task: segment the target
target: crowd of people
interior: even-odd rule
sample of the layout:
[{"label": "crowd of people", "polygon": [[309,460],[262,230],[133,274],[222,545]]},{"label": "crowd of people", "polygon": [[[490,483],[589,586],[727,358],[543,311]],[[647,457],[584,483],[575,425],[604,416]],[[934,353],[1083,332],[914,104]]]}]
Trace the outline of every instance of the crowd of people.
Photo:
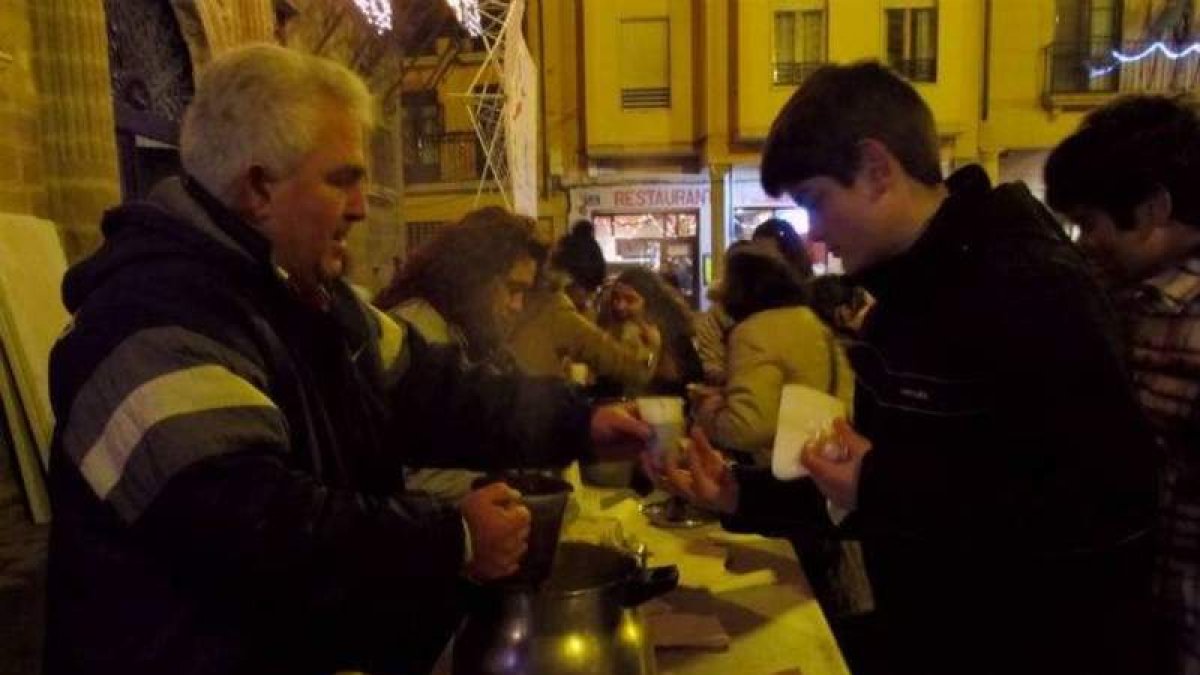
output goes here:
[{"label": "crowd of people", "polygon": [[[589,222],[550,242],[531,219],[494,206],[470,212],[410,255],[389,285],[368,301],[345,282],[347,231],[366,216],[364,132],[372,122],[370,97],[360,78],[329,61],[270,46],[251,46],[218,57],[202,72],[180,139],[184,175],[105,215],[103,247],[68,273],[62,293],[74,319],[51,358],[54,435],[47,673],[427,673],[460,619],[467,587],[511,575],[528,545],[529,513],[503,481],[477,488],[479,475],[513,467],[560,468],[573,461],[635,460],[656,485],[721,514],[723,527],[790,539],[854,673],[1200,673],[1200,487],[1196,453],[1200,446],[1200,258],[1200,116],[1184,101],[1159,97],[1125,98],[1095,112],[1052,153],[1045,170],[1048,209],[1021,184],[994,185],[975,165],[943,177],[934,117],[911,85],[876,62],[823,67],[806,79],[779,114],[764,146],[761,179],[768,194],[789,196],[810,214],[810,233],[841,259],[847,274],[814,276],[804,240],[787,222],[771,219],[727,251],[706,311],[695,311],[661,273],[638,267],[610,276]],[[782,389],[798,383],[838,398],[851,412],[822,439],[803,448],[807,479],[781,482],[769,470]],[[643,452],[652,432],[622,400],[644,394],[686,396],[694,426],[686,451],[659,465]],[[1080,228],[1078,243],[1067,235],[1062,218]]]}]

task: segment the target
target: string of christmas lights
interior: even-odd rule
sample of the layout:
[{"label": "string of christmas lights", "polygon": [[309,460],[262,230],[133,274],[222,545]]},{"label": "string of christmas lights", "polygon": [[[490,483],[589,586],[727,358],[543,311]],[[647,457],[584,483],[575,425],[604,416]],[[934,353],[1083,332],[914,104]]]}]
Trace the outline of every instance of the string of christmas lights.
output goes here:
[{"label": "string of christmas lights", "polygon": [[468,32],[473,37],[480,37],[483,33],[479,4],[478,0],[447,0],[447,3],[454,12],[458,21]]},{"label": "string of christmas lights", "polygon": [[353,0],[354,3],[364,15],[371,26],[375,29],[377,33],[382,34],[392,29],[393,25],[392,9],[390,0]]},{"label": "string of christmas lights", "polygon": [[1200,43],[1194,43],[1179,51],[1175,51],[1161,41],[1154,43],[1142,51],[1135,54],[1127,54],[1115,49],[1111,50],[1111,56],[1116,62],[1101,68],[1089,67],[1089,73],[1091,78],[1101,77],[1114,71],[1122,64],[1135,63],[1149,57],[1158,51],[1172,61],[1180,59],[1193,54],[1200,54]]}]

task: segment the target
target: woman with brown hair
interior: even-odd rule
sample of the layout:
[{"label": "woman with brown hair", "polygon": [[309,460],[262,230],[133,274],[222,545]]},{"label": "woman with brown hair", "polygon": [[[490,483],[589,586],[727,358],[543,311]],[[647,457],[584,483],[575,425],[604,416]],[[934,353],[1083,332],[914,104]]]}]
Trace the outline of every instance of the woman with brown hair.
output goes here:
[{"label": "woman with brown hair", "polygon": [[692,340],[694,333],[692,313],[681,296],[649,268],[634,267],[620,274],[614,282],[605,302],[601,305],[600,324],[613,335],[624,342],[632,343],[644,340],[644,334],[651,325],[661,336],[661,349],[656,370],[648,388],[649,393],[684,395],[686,384],[703,380],[703,371]]},{"label": "woman with brown hair", "polygon": [[[463,371],[477,366],[507,372],[517,369],[505,347],[505,339],[534,282],[536,262],[546,249],[534,239],[533,220],[497,207],[486,207],[467,214],[463,219],[440,230],[431,241],[416,251],[390,284],[375,297],[375,304],[411,328],[426,344],[457,350]],[[473,471],[450,468],[422,468],[408,472],[405,485],[454,501],[470,491],[472,482],[483,474]],[[536,408],[549,407],[548,401],[546,405],[528,406],[521,413],[532,419],[543,413]]]},{"label": "woman with brown hair", "polygon": [[534,238],[534,220],[497,207],[486,207],[469,213],[461,220],[440,230],[430,242],[418,249],[389,285],[376,296],[375,304],[413,327],[428,343],[456,345],[469,362],[487,362],[511,368],[511,360],[504,348],[505,341],[534,283],[538,260],[545,254],[545,247]]},{"label": "woman with brown hair", "polygon": [[766,245],[772,248],[802,280],[807,281],[813,277],[812,261],[806,247],[803,239],[790,222],[780,218],[769,218],[756,227],[752,236],[752,241],[757,245]]}]

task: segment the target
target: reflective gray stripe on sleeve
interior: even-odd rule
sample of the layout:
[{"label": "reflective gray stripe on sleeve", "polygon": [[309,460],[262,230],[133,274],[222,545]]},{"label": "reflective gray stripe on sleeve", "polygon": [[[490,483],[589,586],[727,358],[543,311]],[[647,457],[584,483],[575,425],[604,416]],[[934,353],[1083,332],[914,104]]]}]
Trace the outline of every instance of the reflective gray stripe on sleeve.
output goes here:
[{"label": "reflective gray stripe on sleeve", "polygon": [[[275,437],[279,441],[286,441],[282,419],[271,400],[248,382],[222,366],[212,364],[188,368],[159,376],[139,386],[123,399],[106,423],[101,434],[82,454],[79,470],[100,499],[106,499],[120,480],[135,449],[143,447],[143,439],[157,425],[171,419],[219,410],[235,410],[245,408],[267,409],[272,413],[264,417],[263,430],[248,430],[251,436]],[[185,466],[195,460],[216,453],[226,452],[233,448],[209,447],[210,440],[200,431],[188,428],[186,441],[206,448],[176,449],[177,459],[191,458],[184,462],[173,461],[167,456],[168,462]],[[161,479],[166,480],[175,471],[168,471]]]},{"label": "reflective gray stripe on sleeve", "polygon": [[134,447],[119,479],[108,494],[107,499],[126,522],[135,522],[173,477],[200,461],[226,454],[241,452],[283,452],[287,450],[286,430],[277,409],[265,407],[223,407],[170,417],[154,425],[143,434],[138,445]]},{"label": "reflective gray stripe on sleeve", "polygon": [[64,448],[75,464],[81,464],[87,451],[93,447],[104,432],[117,410],[137,388],[163,375],[196,366],[218,365],[258,387],[265,387],[265,377],[260,368],[243,355],[201,334],[176,326],[145,329],[133,334],[121,342],[96,368],[80,388],[71,404],[63,437]]}]

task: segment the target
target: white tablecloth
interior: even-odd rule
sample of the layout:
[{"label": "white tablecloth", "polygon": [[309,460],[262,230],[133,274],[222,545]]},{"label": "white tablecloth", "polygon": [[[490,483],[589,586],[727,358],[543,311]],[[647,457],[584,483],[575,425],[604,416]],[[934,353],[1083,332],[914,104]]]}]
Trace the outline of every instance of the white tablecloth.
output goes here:
[{"label": "white tablecloth", "polygon": [[[630,491],[586,487],[581,484],[574,466],[567,475],[576,488],[563,538],[613,543],[618,538],[627,543],[644,543],[650,552],[648,566],[675,564],[680,570],[680,588],[654,601],[654,611],[662,610],[716,616],[731,639],[726,650],[684,647],[656,648],[658,675],[850,675],[823,614],[818,605],[787,541],[724,533],[717,524],[687,530],[654,528],[638,510],[642,500]],[[450,674],[449,647],[432,674]]]},{"label": "white tablecloth", "polygon": [[810,590],[789,543],[782,540],[724,533],[717,524],[687,530],[654,528],[638,510],[641,501],[632,492],[583,487],[572,470],[579,513],[565,528],[564,538],[594,538],[591,530],[611,529],[615,520],[626,539],[644,543],[651,552],[648,565],[676,564],[680,570],[680,588],[660,599],[675,611],[716,615],[732,640],[725,651],[694,648],[656,649],[659,675],[773,675],[792,672],[807,675],[848,675],[847,669],[824,616]]}]

